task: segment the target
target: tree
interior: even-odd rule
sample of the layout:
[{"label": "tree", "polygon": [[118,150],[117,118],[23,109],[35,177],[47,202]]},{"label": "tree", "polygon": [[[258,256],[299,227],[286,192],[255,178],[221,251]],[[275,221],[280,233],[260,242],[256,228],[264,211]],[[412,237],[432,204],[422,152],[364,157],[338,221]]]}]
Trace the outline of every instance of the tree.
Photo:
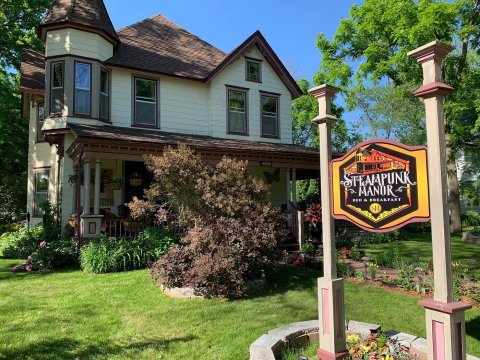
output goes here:
[{"label": "tree", "polygon": [[425,122],[423,118],[423,106],[421,102],[411,96],[412,89],[407,89],[403,86],[394,86],[391,82],[384,85],[374,85],[361,91],[355,93],[353,99],[354,107],[362,112],[360,122],[365,125],[370,129],[369,138],[380,138],[393,139],[409,145],[424,145],[426,142],[426,135]]},{"label": "tree", "polygon": [[479,119],[478,92],[472,91],[479,82],[479,68],[475,66],[473,54],[479,49],[480,37],[480,0],[456,0],[447,2],[436,0],[365,0],[363,4],[352,6],[349,18],[342,19],[332,40],[328,40],[324,34],[318,34],[317,45],[322,55],[320,70],[314,77],[314,83],[329,82],[343,88],[347,94],[347,105],[352,106],[355,96],[371,84],[377,84],[382,81],[388,80],[395,86],[420,87],[422,76],[421,67],[412,59],[407,56],[407,52],[436,39],[445,42],[455,44],[456,50],[446,59],[443,69],[447,83],[456,88],[456,92],[446,97],[445,108],[445,133],[447,144],[447,164],[451,226],[451,231],[461,231],[459,192],[459,187],[455,163],[455,152],[477,138],[477,124]]},{"label": "tree", "polygon": [[[308,93],[308,89],[312,87],[310,83],[305,79],[301,79],[297,82],[303,93],[303,95],[293,101],[292,111],[293,127],[293,139],[295,144],[314,147],[319,147],[318,126],[311,122],[318,114],[318,101],[314,96]],[[360,141],[361,138],[359,134],[348,129],[345,122],[342,118],[343,108],[332,104],[332,113],[339,119],[332,128],[332,147],[334,152],[345,152],[354,144]]]},{"label": "tree", "polygon": [[0,137],[0,151],[2,155],[0,159],[0,223],[5,222],[18,221],[25,212],[28,153],[28,122],[21,118],[21,99],[19,89],[19,73],[22,49],[31,48],[42,51],[43,47],[41,40],[37,38],[35,29],[51,2],[47,0],[5,0],[0,3]]}]

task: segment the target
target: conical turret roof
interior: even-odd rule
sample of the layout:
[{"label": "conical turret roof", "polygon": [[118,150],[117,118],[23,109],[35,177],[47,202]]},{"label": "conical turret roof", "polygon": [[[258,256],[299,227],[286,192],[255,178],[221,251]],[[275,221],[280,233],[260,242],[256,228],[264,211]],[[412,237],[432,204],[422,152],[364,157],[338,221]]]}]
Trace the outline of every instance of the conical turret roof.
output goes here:
[{"label": "conical turret roof", "polygon": [[118,36],[111,21],[107,10],[102,0],[54,0],[47,14],[40,24],[41,35],[44,39],[48,29],[69,27],[78,28],[87,31],[98,33],[115,45],[121,41]]}]

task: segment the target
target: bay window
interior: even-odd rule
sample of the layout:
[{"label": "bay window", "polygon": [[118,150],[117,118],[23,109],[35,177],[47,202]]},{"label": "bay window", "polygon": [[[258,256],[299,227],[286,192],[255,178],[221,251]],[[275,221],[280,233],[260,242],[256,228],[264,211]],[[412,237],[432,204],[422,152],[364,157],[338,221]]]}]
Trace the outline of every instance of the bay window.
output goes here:
[{"label": "bay window", "polygon": [[106,71],[102,69],[101,71],[100,82],[100,90],[99,113],[99,117],[104,120],[108,120],[109,118],[109,73]]},{"label": "bay window", "polygon": [[75,62],[75,86],[74,113],[81,115],[90,115],[91,111],[91,64],[79,62]]},{"label": "bay window", "polygon": [[51,62],[51,76],[50,105],[50,113],[57,114],[62,114],[64,106],[64,61],[59,61],[57,62]]}]

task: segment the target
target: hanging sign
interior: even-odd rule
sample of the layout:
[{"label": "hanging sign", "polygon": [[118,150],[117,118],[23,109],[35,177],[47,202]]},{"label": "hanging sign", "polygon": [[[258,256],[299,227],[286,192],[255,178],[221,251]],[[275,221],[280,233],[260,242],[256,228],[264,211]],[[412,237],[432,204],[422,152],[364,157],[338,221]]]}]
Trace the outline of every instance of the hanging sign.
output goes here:
[{"label": "hanging sign", "polygon": [[360,227],[370,232],[386,232],[394,230],[413,222],[425,222],[430,220],[428,189],[427,160],[427,147],[411,147],[389,140],[377,139],[360,143],[344,156],[331,162],[332,214],[334,218],[348,220]]}]

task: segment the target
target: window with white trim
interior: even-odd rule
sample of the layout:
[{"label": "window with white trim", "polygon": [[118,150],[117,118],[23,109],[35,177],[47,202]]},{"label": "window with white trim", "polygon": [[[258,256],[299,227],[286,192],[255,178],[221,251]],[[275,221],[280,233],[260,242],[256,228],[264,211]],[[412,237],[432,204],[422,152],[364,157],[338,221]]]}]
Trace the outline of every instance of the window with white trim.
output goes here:
[{"label": "window with white trim", "polygon": [[135,78],[134,122],[135,125],[155,127],[157,124],[157,80],[152,80],[140,78]]},{"label": "window with white trim", "polygon": [[50,169],[34,169],[35,181],[35,185],[33,203],[33,217],[40,217],[43,215],[40,206],[44,203],[48,201],[48,197],[49,177]]},{"label": "window with white trim", "polygon": [[102,69],[101,68],[100,81],[100,92],[99,113],[99,117],[104,120],[108,120],[109,118],[109,74],[106,70]]},{"label": "window with white trim", "polygon": [[265,95],[261,95],[261,132],[263,137],[279,137],[278,128],[278,97],[274,96]]},{"label": "window with white trim", "polygon": [[51,97],[50,106],[50,113],[57,114],[63,113],[64,103],[64,64],[63,60],[58,62],[51,62],[51,84],[50,99]]},{"label": "window with white trim", "polygon": [[234,89],[228,89],[228,133],[245,135],[248,133],[247,124],[247,92],[245,91]]},{"label": "window with white trim", "polygon": [[74,113],[81,115],[91,115],[91,64],[79,62],[75,62],[75,100]]}]

